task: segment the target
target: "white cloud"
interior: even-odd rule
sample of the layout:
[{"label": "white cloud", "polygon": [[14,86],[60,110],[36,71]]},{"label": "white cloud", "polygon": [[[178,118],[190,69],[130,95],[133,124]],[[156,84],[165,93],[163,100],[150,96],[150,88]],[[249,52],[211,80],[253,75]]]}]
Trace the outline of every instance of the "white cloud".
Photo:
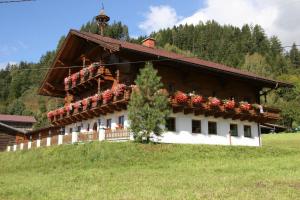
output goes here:
[{"label": "white cloud", "polygon": [[289,45],[293,42],[300,43],[300,28],[299,24],[300,18],[300,2],[295,0],[230,0],[226,1],[222,0],[206,0],[206,5],[191,15],[184,18],[179,17],[174,9],[169,6],[150,7],[150,12],[146,14],[146,19],[140,24],[140,28],[146,32],[146,33],[175,25],[188,23],[189,24],[197,24],[201,21],[205,22],[208,20],[214,20],[222,24],[229,24],[240,27],[247,23],[248,24],[257,24],[261,25],[269,36],[276,35],[281,39],[284,45]]},{"label": "white cloud", "polygon": [[146,19],[143,22],[139,24],[139,28],[141,29],[148,34],[149,34],[154,31],[157,30],[173,26],[174,25],[180,20],[180,18],[177,14],[174,8],[164,5],[160,5],[162,6],[150,6],[150,10],[149,12],[145,14]]}]

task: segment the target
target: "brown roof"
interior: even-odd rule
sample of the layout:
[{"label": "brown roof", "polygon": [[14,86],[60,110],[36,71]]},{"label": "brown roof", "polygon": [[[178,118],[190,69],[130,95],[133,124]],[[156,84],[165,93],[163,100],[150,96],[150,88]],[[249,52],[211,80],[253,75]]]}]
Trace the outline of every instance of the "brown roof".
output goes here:
[{"label": "brown roof", "polygon": [[0,121],[5,122],[16,122],[31,123],[35,123],[36,121],[36,119],[32,116],[28,116],[12,115],[8,115],[0,114]]},{"label": "brown roof", "polygon": [[[56,65],[59,60],[62,53],[67,46],[68,41],[74,36],[85,40],[90,41],[114,52],[125,51],[131,51],[137,54],[146,55],[153,58],[153,60],[162,61],[170,61],[177,62],[201,68],[207,70],[215,72],[243,78],[262,84],[265,87],[293,87],[293,85],[284,82],[278,81],[254,74],[250,72],[241,70],[221,64],[197,58],[191,57],[187,57],[183,55],[167,51],[162,49],[152,48],[147,47],[142,45],[119,40],[101,36],[101,35],[84,32],[82,32],[75,30],[71,30],[68,35],[64,43],[59,51],[53,64],[50,70],[49,70],[43,83],[39,90],[39,94],[46,94],[41,90],[44,88],[47,81],[52,81],[48,78],[53,77],[50,79],[58,79],[55,75],[55,69]],[[66,67],[66,71],[60,70],[60,74],[65,74],[66,76],[68,72]]]},{"label": "brown roof", "polygon": [[84,32],[82,32],[75,30],[71,30],[70,33],[77,35],[88,40],[103,42],[107,43],[114,46],[114,49],[122,48],[144,53],[156,56],[160,58],[168,58],[172,60],[175,60],[191,64],[194,64],[208,69],[225,73],[235,75],[246,77],[252,79],[269,82],[270,83],[278,84],[281,86],[293,86],[290,84],[274,80],[261,76],[255,74],[250,72],[241,70],[221,64],[193,57],[187,57],[183,55],[164,50],[163,49],[151,48],[141,45],[106,37],[101,36],[101,35]]}]

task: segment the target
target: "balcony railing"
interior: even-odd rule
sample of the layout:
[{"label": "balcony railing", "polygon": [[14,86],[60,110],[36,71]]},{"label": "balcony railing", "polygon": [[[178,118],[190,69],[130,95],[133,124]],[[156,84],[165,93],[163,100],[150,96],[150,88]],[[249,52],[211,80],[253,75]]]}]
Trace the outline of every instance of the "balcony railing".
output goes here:
[{"label": "balcony railing", "polygon": [[100,94],[98,94],[76,102],[48,113],[48,118],[51,123],[58,125],[64,125],[92,118],[101,114],[113,113],[115,111],[120,111],[125,109],[131,94],[132,89],[122,84],[118,84],[117,89],[104,91]]},{"label": "balcony railing", "polygon": [[[169,96],[169,101],[172,107],[174,113],[182,112],[185,114],[193,113],[195,115],[201,115],[228,118],[244,121],[244,120],[253,121],[260,123],[273,122],[280,119],[280,110],[274,108],[270,108],[256,104],[250,104],[246,102],[236,102],[233,100],[224,100],[222,101],[214,97],[207,98],[197,95],[188,95],[181,92]],[[107,90],[101,93],[77,102],[71,104],[63,108],[58,109],[49,113],[48,117],[52,124],[63,126],[64,125],[73,123],[92,118],[97,117],[101,114],[113,113],[115,111],[120,111],[126,108],[133,88],[120,84],[118,91],[111,90]]]},{"label": "balcony railing", "polygon": [[97,84],[99,77],[102,81],[109,80],[107,81],[112,81],[117,78],[118,78],[118,74],[111,72],[111,70],[110,69],[103,66],[99,66],[99,64],[91,64],[91,65],[87,67],[82,69],[78,72],[72,74],[64,79],[65,92],[66,91],[80,90],[81,88],[85,89],[87,85],[89,86],[92,84]]},{"label": "balcony railing", "polygon": [[105,139],[108,140],[120,140],[124,139],[125,140],[129,140],[130,138],[130,132],[126,129],[120,129],[114,130],[108,129],[106,130],[105,131]]}]

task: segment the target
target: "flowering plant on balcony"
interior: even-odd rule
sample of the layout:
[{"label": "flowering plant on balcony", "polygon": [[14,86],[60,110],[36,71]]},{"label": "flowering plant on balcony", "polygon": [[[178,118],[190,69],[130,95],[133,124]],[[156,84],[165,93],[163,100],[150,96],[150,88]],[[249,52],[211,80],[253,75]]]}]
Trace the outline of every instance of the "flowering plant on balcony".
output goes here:
[{"label": "flowering plant on balcony", "polygon": [[214,107],[218,107],[221,103],[221,102],[218,98],[214,97],[210,97],[208,98],[209,100],[209,104],[208,102],[209,106]]},{"label": "flowering plant on balcony", "polygon": [[98,102],[96,101],[100,100],[100,95],[99,94],[95,94],[95,95],[91,97],[92,102]]},{"label": "flowering plant on balcony", "polygon": [[82,105],[85,106],[89,106],[91,102],[91,99],[90,98],[86,98],[82,100]]},{"label": "flowering plant on balcony", "polygon": [[69,89],[71,85],[69,85],[73,82],[71,82],[71,78],[70,77],[66,77],[64,80],[65,90],[68,90]]},{"label": "flowering plant on balcony", "polygon": [[250,104],[247,102],[242,101],[241,103],[240,101],[240,109],[243,111],[249,111],[251,108],[251,104]]},{"label": "flowering plant on balcony", "polygon": [[201,104],[204,100],[204,98],[202,96],[198,95],[193,95],[192,97],[192,101],[193,105],[201,105]]},{"label": "flowering plant on balcony", "polygon": [[47,115],[48,119],[50,119],[54,116],[54,112],[52,111],[48,112]]},{"label": "flowering plant on balcony", "polygon": [[64,115],[65,111],[65,109],[64,108],[60,108],[59,110],[58,108],[58,114],[60,115]]},{"label": "flowering plant on balcony", "polygon": [[126,85],[124,84],[118,84],[118,86],[117,84],[113,90],[113,94],[117,97],[122,96],[120,95],[124,94],[125,88],[126,90]]},{"label": "flowering plant on balcony", "polygon": [[76,85],[77,81],[79,78],[79,73],[76,73],[71,76],[72,82],[73,87]]},{"label": "flowering plant on balcony", "polygon": [[180,91],[178,91],[177,93],[176,91],[175,98],[176,102],[180,104],[182,104],[187,103],[188,99],[188,96],[184,93]]},{"label": "flowering plant on balcony", "polygon": [[230,110],[234,109],[235,105],[235,101],[233,100],[229,100],[225,99],[224,101],[223,99],[223,102],[225,109]]},{"label": "flowering plant on balcony", "polygon": [[67,112],[69,112],[73,110],[73,104],[72,103],[70,104],[65,106],[66,113]]},{"label": "flowering plant on balcony", "polygon": [[81,108],[81,101],[76,102],[74,104],[74,108],[77,109]]},{"label": "flowering plant on balcony", "polygon": [[104,103],[106,103],[110,101],[112,99],[113,95],[112,91],[109,89],[105,90],[102,94],[103,99]]}]

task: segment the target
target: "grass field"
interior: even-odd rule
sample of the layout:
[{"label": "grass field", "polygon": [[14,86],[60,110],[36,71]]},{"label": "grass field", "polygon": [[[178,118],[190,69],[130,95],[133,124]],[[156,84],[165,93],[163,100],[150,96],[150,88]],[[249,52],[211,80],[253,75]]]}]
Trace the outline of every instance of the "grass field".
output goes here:
[{"label": "grass field", "polygon": [[295,200],[300,199],[300,134],[283,134],[279,135],[269,135],[263,136],[263,148],[245,147],[236,147],[193,145],[147,145],[131,143],[111,143],[107,142],[101,143],[96,142],[87,144],[70,145],[18,152],[0,153],[0,199],[7,200],[18,199],[22,200],[63,199],[73,200],[90,199],[173,199],[237,199],[241,200],[254,199],[276,199],[280,200],[289,199]]}]

